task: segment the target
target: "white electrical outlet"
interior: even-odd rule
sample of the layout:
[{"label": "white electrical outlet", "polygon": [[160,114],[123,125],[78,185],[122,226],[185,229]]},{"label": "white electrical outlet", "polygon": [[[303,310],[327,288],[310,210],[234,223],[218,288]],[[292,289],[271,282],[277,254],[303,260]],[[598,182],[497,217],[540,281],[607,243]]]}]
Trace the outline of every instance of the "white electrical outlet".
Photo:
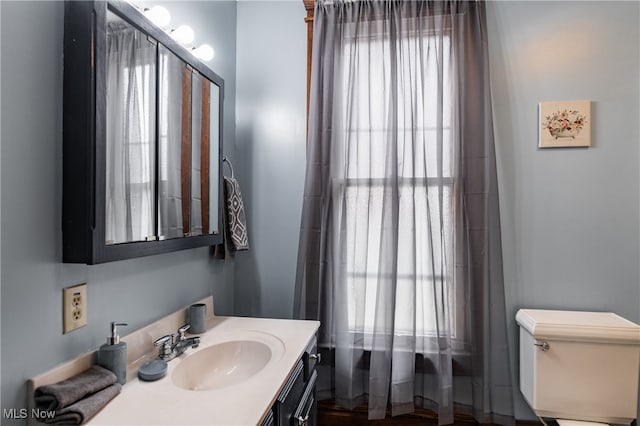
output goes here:
[{"label": "white electrical outlet", "polygon": [[81,327],[85,326],[87,323],[87,284],[83,283],[72,287],[64,288],[63,291],[63,333],[67,333]]}]

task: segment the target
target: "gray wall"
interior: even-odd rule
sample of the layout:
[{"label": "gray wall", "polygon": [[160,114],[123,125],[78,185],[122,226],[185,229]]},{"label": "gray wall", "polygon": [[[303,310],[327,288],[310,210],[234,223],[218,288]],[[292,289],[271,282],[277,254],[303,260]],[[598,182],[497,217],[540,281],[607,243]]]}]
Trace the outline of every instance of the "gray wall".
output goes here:
[{"label": "gray wall", "polygon": [[[208,247],[96,266],[61,264],[62,113],[62,78],[63,2],[17,2],[1,1],[1,90],[2,94],[1,165],[2,268],[1,307],[2,345],[1,351],[2,409],[25,407],[25,380],[103,343],[109,331],[109,321],[116,320],[128,322],[132,331],[213,292],[217,312],[227,315],[233,311],[233,266],[211,258]],[[233,140],[235,132],[235,1],[210,3],[190,2],[166,5],[172,12],[176,23],[191,23],[199,40],[208,40],[216,49],[216,57],[210,66],[225,79],[227,86],[224,129],[227,140]],[[82,282],[88,282],[88,326],[62,336],[62,288]],[[233,143],[227,143],[227,149],[233,149]]]},{"label": "gray wall", "polygon": [[[489,40],[503,238],[504,266],[513,366],[517,367],[517,327],[513,319],[518,307],[611,311],[640,323],[639,230],[639,196],[640,38],[640,4],[636,2],[490,2],[487,7]],[[537,104],[541,101],[588,99],[592,101],[592,148],[537,150]],[[517,391],[516,398],[519,418],[533,416]]]},{"label": "gray wall", "polygon": [[302,1],[238,1],[237,74],[237,142],[234,166],[243,192],[248,222],[250,251],[236,253],[235,312],[239,315],[291,317],[305,166],[306,128],[306,29],[304,21],[306,14]]}]

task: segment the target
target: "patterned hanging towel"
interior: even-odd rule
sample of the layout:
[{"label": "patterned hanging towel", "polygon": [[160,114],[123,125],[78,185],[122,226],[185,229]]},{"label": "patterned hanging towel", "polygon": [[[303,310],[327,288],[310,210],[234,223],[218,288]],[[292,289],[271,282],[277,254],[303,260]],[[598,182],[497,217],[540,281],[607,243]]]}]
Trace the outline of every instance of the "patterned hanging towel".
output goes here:
[{"label": "patterned hanging towel", "polygon": [[231,177],[224,176],[224,207],[223,212],[224,234],[224,239],[223,243],[217,246],[214,251],[214,256],[218,258],[225,259],[233,257],[233,253],[236,251],[249,249],[246,219],[243,200],[239,184],[234,176],[233,166],[226,156],[221,160],[228,165],[231,172]]},{"label": "patterned hanging towel", "polygon": [[245,211],[240,187],[237,181],[233,176],[233,170],[231,167],[232,173],[232,177],[224,177],[224,186],[227,214],[225,227],[227,227],[229,236],[233,244],[233,248],[237,251],[250,249],[249,247]]}]

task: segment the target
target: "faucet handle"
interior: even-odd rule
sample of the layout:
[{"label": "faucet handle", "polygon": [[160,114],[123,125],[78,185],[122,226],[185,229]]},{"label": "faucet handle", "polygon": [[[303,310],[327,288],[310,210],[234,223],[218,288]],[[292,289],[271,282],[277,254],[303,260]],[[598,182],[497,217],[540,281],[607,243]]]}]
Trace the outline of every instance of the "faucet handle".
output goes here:
[{"label": "faucet handle", "polygon": [[193,337],[192,338],[192,348],[197,348],[200,344],[200,338],[199,336],[195,336]]},{"label": "faucet handle", "polygon": [[172,341],[173,335],[166,335],[154,341],[154,346],[158,346],[160,347],[159,351],[159,355],[160,359],[164,359],[168,358],[171,354],[172,349],[171,348]]},{"label": "faucet handle", "polygon": [[190,324],[186,324],[184,325],[178,329],[178,339],[180,340],[184,340],[185,338],[185,332],[189,330],[190,328]]},{"label": "faucet handle", "polygon": [[154,341],[154,346],[159,346],[164,345],[169,342],[171,341],[172,337],[171,335],[166,335]]}]

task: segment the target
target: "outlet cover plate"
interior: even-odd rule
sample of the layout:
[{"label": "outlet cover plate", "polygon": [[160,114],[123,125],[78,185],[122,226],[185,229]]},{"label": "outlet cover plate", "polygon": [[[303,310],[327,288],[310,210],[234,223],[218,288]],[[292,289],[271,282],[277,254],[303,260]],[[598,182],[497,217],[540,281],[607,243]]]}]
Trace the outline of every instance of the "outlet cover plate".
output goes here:
[{"label": "outlet cover plate", "polygon": [[83,283],[75,286],[69,287],[63,289],[63,333],[65,334],[84,326],[87,325],[87,284]]}]

